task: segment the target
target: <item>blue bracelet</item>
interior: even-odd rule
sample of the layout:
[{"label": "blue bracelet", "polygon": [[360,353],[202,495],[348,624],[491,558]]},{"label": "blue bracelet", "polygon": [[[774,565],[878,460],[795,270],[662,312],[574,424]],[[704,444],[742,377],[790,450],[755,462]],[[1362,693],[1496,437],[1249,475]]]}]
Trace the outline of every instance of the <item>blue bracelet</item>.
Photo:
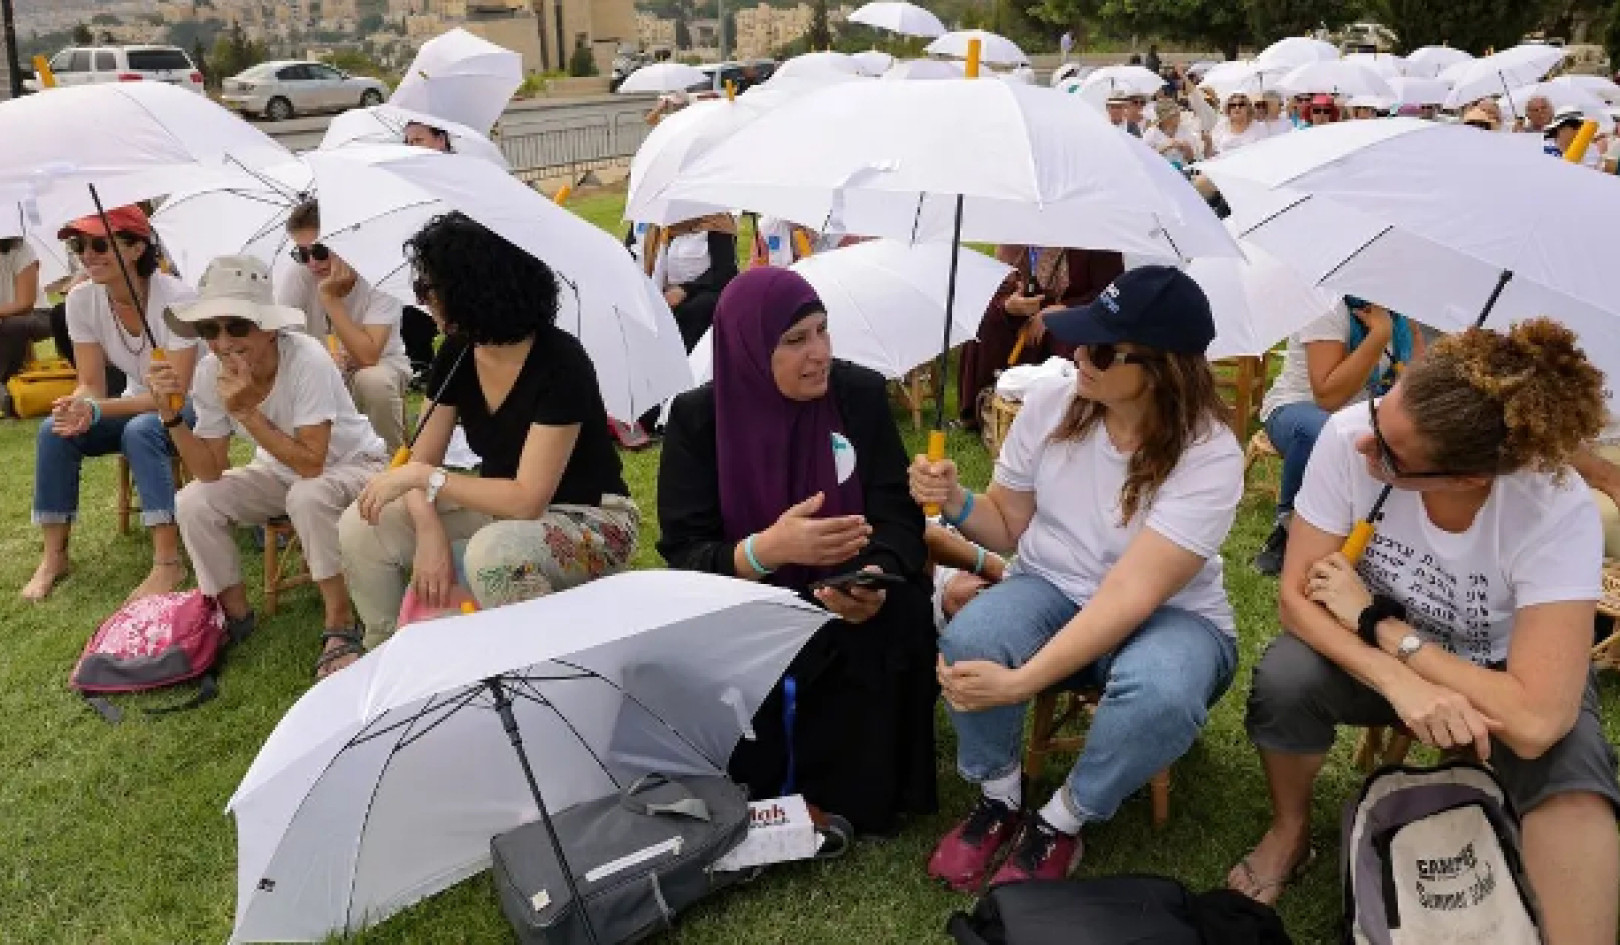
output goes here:
[{"label": "blue bracelet", "polygon": [[90,425],[94,426],[98,424],[102,416],[101,408],[99,404],[96,400],[89,398],[84,399],[90,409],[92,416]]},{"label": "blue bracelet", "polygon": [[769,575],[772,571],[761,564],[754,553],[754,542],[757,535],[750,535],[745,541],[743,547],[746,561],[755,572],[762,576]]},{"label": "blue bracelet", "polygon": [[975,502],[975,494],[970,490],[965,490],[967,496],[960,514],[954,517],[948,515],[941,508],[941,517],[951,526],[959,529],[970,518]]},{"label": "blue bracelet", "polygon": [[976,545],[976,561],[972,572],[977,576],[982,576],[983,572],[983,568],[986,561],[986,551],[984,547]]}]

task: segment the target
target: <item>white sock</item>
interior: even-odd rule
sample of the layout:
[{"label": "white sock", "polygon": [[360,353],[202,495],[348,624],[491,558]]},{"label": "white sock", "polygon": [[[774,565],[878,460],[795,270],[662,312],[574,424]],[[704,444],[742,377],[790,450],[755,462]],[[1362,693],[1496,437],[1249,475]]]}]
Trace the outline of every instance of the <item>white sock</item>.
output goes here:
[{"label": "white sock", "polygon": [[1039,816],[1049,825],[1066,835],[1072,836],[1077,835],[1083,825],[1081,820],[1074,815],[1060,794],[1055,794],[1039,812]]},{"label": "white sock", "polygon": [[1016,767],[1011,773],[999,779],[983,782],[980,787],[984,795],[992,800],[998,801],[1015,810],[1020,807],[1022,800],[1022,770]]}]

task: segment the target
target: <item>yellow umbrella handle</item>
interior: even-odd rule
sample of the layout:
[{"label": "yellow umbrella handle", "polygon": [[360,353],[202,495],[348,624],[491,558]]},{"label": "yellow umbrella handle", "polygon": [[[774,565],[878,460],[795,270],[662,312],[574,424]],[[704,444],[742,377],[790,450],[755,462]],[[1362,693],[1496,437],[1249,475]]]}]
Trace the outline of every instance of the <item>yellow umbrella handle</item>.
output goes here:
[{"label": "yellow umbrella handle", "polygon": [[57,80],[49,66],[46,57],[42,55],[36,55],[32,60],[41,89],[53,88],[57,86]]},{"label": "yellow umbrella handle", "polygon": [[389,468],[394,469],[400,468],[410,462],[412,454],[411,447],[402,445],[392,458]]},{"label": "yellow umbrella handle", "polygon": [[809,258],[813,253],[813,249],[806,233],[802,229],[794,228],[792,235],[794,243],[800,259]]},{"label": "yellow umbrella handle", "polygon": [[[183,395],[177,394],[170,394],[167,399],[169,407],[171,411],[178,412],[183,409],[185,399]],[[153,362],[168,362],[168,357],[166,351],[160,348],[154,348],[152,358]]]},{"label": "yellow umbrella handle", "polygon": [[554,203],[559,206],[564,205],[571,195],[572,189],[571,185],[564,184],[553,196]]},{"label": "yellow umbrella handle", "polygon": [[[946,435],[944,431],[932,430],[929,436],[927,456],[930,461],[939,461],[944,459],[946,455]],[[940,515],[942,511],[940,506],[933,504],[929,504],[924,507],[925,515],[932,517]]]},{"label": "yellow umbrella handle", "polygon": [[1588,119],[1583,124],[1563,156],[1566,161],[1575,164],[1580,164],[1584,159],[1587,150],[1594,139],[1599,129],[1598,122]]},{"label": "yellow umbrella handle", "polygon": [[982,51],[982,42],[979,38],[969,39],[965,69],[965,77],[970,78],[978,78],[980,74]]},{"label": "yellow umbrella handle", "polygon": [[1341,552],[1345,558],[1353,564],[1359,563],[1374,534],[1374,526],[1368,521],[1358,521],[1341,547]]}]

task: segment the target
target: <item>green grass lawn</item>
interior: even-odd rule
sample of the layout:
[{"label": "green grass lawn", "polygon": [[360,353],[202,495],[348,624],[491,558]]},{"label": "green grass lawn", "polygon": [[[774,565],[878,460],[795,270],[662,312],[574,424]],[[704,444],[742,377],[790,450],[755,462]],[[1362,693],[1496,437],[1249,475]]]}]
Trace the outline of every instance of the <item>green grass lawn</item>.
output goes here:
[{"label": "green grass lawn", "polygon": [[[150,547],[143,535],[117,536],[113,519],[113,459],[91,461],[86,468],[73,574],[42,606],[23,605],[15,595],[36,564],[40,541],[29,523],[35,422],[0,423],[0,468],[9,469],[12,485],[0,494],[0,858],[0,941],[24,943],[185,943],[222,941],[229,932],[235,903],[234,827],[222,809],[265,737],[307,686],[319,647],[320,613],[314,590],[296,591],[249,643],[233,654],[220,699],[200,710],[150,720],[134,712],[121,727],[108,727],[66,687],[66,678],[88,635],[147,571]],[[1268,812],[1264,781],[1241,727],[1250,669],[1266,642],[1278,632],[1274,584],[1246,567],[1269,527],[1271,469],[1261,469],[1226,548],[1227,582],[1242,630],[1242,669],[1194,749],[1174,767],[1170,822],[1161,830],[1151,829],[1145,793],[1133,798],[1111,823],[1088,829],[1082,875],[1143,871],[1170,874],[1201,890],[1217,885],[1264,828]],[[971,794],[955,775],[950,728],[941,721],[940,770],[944,811],[915,821],[896,840],[864,843],[842,861],[785,867],[699,906],[665,940],[680,943],[905,943],[940,940],[947,915],[972,901],[929,884],[922,869],[932,843],[968,805]],[[1282,913],[1297,943],[1331,943],[1337,931],[1336,857],[1339,809],[1360,781],[1350,766],[1347,732],[1323,777],[1314,814],[1321,865],[1283,899]],[[365,943],[462,943],[511,941],[486,875],[442,894],[355,938]],[[627,477],[646,517],[636,567],[657,567],[655,493],[658,452],[626,455]],[[990,463],[976,439],[954,433],[950,449],[972,484],[987,481]],[[586,218],[618,233],[621,195],[581,196],[572,206]],[[1610,739],[1620,739],[1620,686],[1611,675],[1603,687]],[[244,562],[250,588],[260,580],[256,556],[243,540]],[[1042,803],[1067,766],[1056,764],[1034,797]],[[120,700],[125,706],[174,702],[176,693]],[[907,420],[902,425],[914,450],[923,444]]]}]

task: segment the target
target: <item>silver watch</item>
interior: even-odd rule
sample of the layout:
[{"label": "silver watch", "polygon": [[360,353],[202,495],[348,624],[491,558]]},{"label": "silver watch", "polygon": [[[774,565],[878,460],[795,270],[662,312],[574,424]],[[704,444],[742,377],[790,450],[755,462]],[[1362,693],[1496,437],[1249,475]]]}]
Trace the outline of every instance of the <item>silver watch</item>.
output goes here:
[{"label": "silver watch", "polygon": [[1424,646],[1424,641],[1415,634],[1407,634],[1400,642],[1395,655],[1402,663],[1406,663]]},{"label": "silver watch", "polygon": [[431,504],[435,503],[439,493],[446,483],[448,478],[447,472],[442,468],[437,468],[429,475],[425,492],[427,501]]}]

